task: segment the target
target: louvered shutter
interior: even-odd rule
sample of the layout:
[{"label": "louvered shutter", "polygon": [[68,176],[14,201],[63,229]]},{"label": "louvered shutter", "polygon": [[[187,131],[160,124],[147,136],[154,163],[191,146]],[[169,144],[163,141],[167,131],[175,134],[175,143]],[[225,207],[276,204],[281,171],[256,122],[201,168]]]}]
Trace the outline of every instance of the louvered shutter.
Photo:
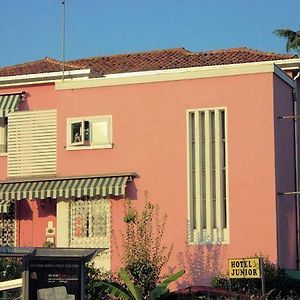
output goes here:
[{"label": "louvered shutter", "polygon": [[46,110],[42,111],[18,112],[9,114],[8,121],[8,177],[23,176],[28,176],[50,174],[56,174],[57,130],[57,115],[56,110]]}]

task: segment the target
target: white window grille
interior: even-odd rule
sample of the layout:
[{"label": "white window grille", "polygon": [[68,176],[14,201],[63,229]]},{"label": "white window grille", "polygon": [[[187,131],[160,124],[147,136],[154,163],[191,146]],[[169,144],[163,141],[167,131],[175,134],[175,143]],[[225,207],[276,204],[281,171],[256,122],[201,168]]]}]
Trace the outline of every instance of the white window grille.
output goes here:
[{"label": "white window grille", "polygon": [[8,208],[7,212],[4,212],[0,213],[0,246],[8,246],[12,247],[15,246],[16,229],[15,214],[15,203],[10,203],[8,207]]},{"label": "white window grille", "polygon": [[190,242],[197,243],[216,243],[229,242],[228,229],[228,203],[227,180],[227,163],[226,154],[227,150],[226,123],[226,109],[205,109],[188,111],[187,120],[188,124],[188,171],[189,201],[189,227]]},{"label": "white window grille", "polygon": [[78,200],[74,200],[70,201],[69,208],[69,247],[86,247],[90,248],[92,247],[109,248],[110,233],[109,229],[110,211],[110,204],[108,200],[102,199],[82,199]]}]

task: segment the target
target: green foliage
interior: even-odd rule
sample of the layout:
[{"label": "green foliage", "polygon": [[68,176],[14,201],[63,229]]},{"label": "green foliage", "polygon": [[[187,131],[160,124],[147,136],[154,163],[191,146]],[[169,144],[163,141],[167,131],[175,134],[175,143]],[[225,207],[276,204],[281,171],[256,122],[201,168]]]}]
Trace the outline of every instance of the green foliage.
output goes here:
[{"label": "green foliage", "polygon": [[[135,299],[132,294],[128,291],[122,286],[117,283],[111,282],[112,283],[106,282],[102,282],[100,285],[101,288],[109,295],[115,298],[125,300],[133,300]],[[139,299],[140,300],[143,298]]]},{"label": "green foliage", "polygon": [[168,261],[173,247],[168,247],[163,244],[165,227],[167,217],[165,215],[160,219],[159,207],[152,204],[145,195],[145,202],[143,210],[139,212],[132,205],[130,201],[126,202],[125,207],[124,220],[126,227],[125,231],[122,235],[122,238],[124,251],[122,259],[127,272],[144,297],[148,295],[151,290],[153,290],[158,283],[162,269]]},{"label": "green foliage", "polygon": [[22,264],[20,260],[12,258],[0,258],[0,282],[6,281],[8,280],[17,279],[22,277]]},{"label": "green foliage", "polygon": [[[264,273],[267,298],[270,299],[290,299],[289,296],[293,294],[299,294],[300,289],[300,285],[298,282],[298,288],[296,283],[287,278],[283,269],[279,268],[276,264],[272,263],[267,257],[261,257],[263,260]],[[211,286],[225,289],[230,290],[237,293],[244,294],[256,295],[257,296],[261,295],[261,279],[229,279],[228,277],[223,275],[218,276],[213,278],[211,282]]]},{"label": "green foliage", "polygon": [[126,285],[127,289],[131,292],[130,293],[133,297],[133,299],[140,300],[144,299],[143,298],[141,293],[139,289],[135,286],[134,282],[131,281],[129,276],[126,272],[124,268],[121,268],[119,272],[120,277]]},{"label": "green foliage", "polygon": [[292,50],[294,50],[298,52],[300,51],[300,31],[293,31],[289,29],[278,29],[273,32],[273,33],[278,36],[287,39],[286,46],[286,51],[288,52]]},{"label": "green foliage", "polygon": [[43,247],[50,248],[54,248],[55,247],[55,243],[54,242],[46,241],[45,241],[42,246]]},{"label": "green foliage", "polygon": [[166,295],[169,291],[168,292],[168,287],[171,282],[176,281],[179,277],[183,276],[185,272],[184,270],[180,270],[180,271],[174,274],[172,274],[169,276],[164,280],[149,293],[148,300],[153,300],[161,298],[161,297]]},{"label": "green foliage", "polygon": [[123,267],[119,272],[119,276],[123,281],[126,286],[126,288],[116,282],[112,282],[104,281],[100,283],[100,287],[111,296],[118,299],[127,300],[141,300],[145,299],[150,300],[154,300],[159,299],[164,296],[168,294],[168,285],[172,282],[176,280],[180,277],[185,273],[183,270],[171,275],[165,279],[162,283],[157,286],[151,291],[147,297],[143,297],[141,292],[139,289],[131,279]]},{"label": "green foliage", "polygon": [[[19,259],[11,258],[0,258],[0,282],[16,279],[21,278],[22,276],[22,263]],[[13,299],[19,296],[20,296],[20,291],[19,291],[15,289],[14,290],[10,290],[6,292],[6,297],[8,297],[8,299]],[[4,292],[0,292],[0,297],[2,297]]]},{"label": "green foliage", "polygon": [[107,281],[118,281],[118,278],[111,273],[109,272],[104,272],[101,270],[97,268],[95,268],[93,263],[91,263],[86,265],[86,300],[107,300],[111,299],[103,289],[101,286],[101,283]]}]

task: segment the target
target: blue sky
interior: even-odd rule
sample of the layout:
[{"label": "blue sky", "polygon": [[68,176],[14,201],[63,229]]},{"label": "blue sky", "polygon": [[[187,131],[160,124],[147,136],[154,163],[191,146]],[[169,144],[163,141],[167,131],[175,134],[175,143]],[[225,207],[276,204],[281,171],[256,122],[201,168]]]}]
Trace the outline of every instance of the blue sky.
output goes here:
[{"label": "blue sky", "polygon": [[[66,0],[66,59],[142,51],[157,49],[184,47],[193,51],[200,51],[244,46],[255,49],[285,53],[285,40],[272,35],[273,30],[279,28],[289,28],[295,30],[300,30],[299,22],[300,0],[156,0]],[[0,0],[0,9],[1,13],[0,24],[0,66],[11,65],[39,59],[48,56],[61,59],[61,0]]]}]

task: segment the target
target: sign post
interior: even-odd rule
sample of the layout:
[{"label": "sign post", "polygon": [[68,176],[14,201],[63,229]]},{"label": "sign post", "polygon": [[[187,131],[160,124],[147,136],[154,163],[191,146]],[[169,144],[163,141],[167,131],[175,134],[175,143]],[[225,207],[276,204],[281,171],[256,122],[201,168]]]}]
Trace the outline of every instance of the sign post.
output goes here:
[{"label": "sign post", "polygon": [[265,293],[265,280],[264,275],[263,262],[262,258],[254,257],[256,258],[239,258],[229,259],[228,262],[228,270],[229,278],[242,279],[249,279],[260,278],[261,280],[262,289],[262,294],[264,297]]},{"label": "sign post", "polygon": [[259,258],[260,264],[261,278],[262,292],[262,296],[265,296],[265,278],[264,273],[263,262],[263,258],[261,257]]}]

